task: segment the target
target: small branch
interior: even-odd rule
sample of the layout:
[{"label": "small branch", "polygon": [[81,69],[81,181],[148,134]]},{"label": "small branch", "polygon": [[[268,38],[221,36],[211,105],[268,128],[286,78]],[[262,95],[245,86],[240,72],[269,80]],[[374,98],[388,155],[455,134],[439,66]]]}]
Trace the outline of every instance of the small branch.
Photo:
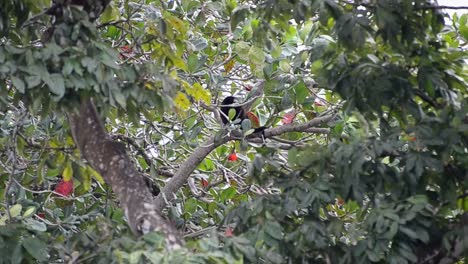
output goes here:
[{"label": "small branch", "polygon": [[215,226],[211,226],[191,233],[184,235],[184,238],[192,238],[204,235],[210,233],[211,233],[212,230],[216,230],[217,227]]},{"label": "small branch", "polygon": [[123,141],[132,146],[136,149],[138,154],[141,155],[149,167],[150,165],[151,167],[152,162],[151,158],[147,155],[145,151],[131,138],[124,135],[118,134],[114,135],[112,135],[111,138],[116,139]]},{"label": "small branch", "polygon": [[330,134],[330,130],[329,128],[325,128],[311,127],[313,128],[309,128],[304,131],[304,132],[318,134]]},{"label": "small branch", "polygon": [[56,191],[50,190],[46,190],[36,191],[28,188],[24,186],[19,182],[15,179],[12,180],[20,187],[24,190],[35,194],[53,194],[57,196],[57,198],[70,201],[75,200],[76,200],[76,198],[64,196],[63,194],[55,192]]},{"label": "small branch", "polygon": [[23,133],[18,132],[18,136],[20,136],[25,142],[28,146],[36,149],[45,150],[62,151],[68,153],[72,152],[76,149],[75,145],[74,147],[48,147],[31,141],[22,134]]},{"label": "small branch", "polygon": [[[305,123],[297,124],[289,124],[269,129],[265,130],[264,133],[264,137],[267,138],[280,135],[285,133],[292,132],[303,132],[311,128],[312,128],[329,121],[334,117],[334,114],[331,114],[327,115],[315,118]],[[258,135],[252,135],[252,137],[258,137]]]},{"label": "small branch", "polygon": [[[429,10],[448,9],[457,10],[468,9],[468,6],[457,6],[437,5],[424,5],[422,6],[416,6],[415,9],[418,10]],[[376,5],[374,5],[366,3],[362,3],[358,2],[358,3],[347,1],[341,1],[342,3],[347,4],[358,7],[361,6],[368,8],[376,8]]]},{"label": "small branch", "polygon": [[22,123],[22,119],[27,115],[23,112],[19,117],[17,121],[14,123],[16,124],[13,130],[12,134],[11,147],[10,145],[11,151],[11,156],[8,158],[12,159],[12,168],[8,178],[8,180],[6,184],[4,194],[4,198],[6,206],[6,213],[10,222],[12,221],[12,217],[11,217],[9,205],[10,205],[8,194],[10,189],[12,185],[16,180],[14,177],[16,172],[17,166],[17,150],[16,152],[17,144],[17,137],[19,128]]},{"label": "small branch", "polygon": [[431,6],[433,5],[428,5],[426,6],[416,7],[416,9],[425,10],[445,9],[460,10],[464,9],[468,9],[468,6],[451,6],[441,5],[437,5]]},{"label": "small branch", "polygon": [[107,26],[112,26],[123,23],[127,23],[129,21],[125,19],[123,20],[111,21],[103,23],[99,25],[97,25],[98,30],[99,29]]},{"label": "small branch", "polygon": [[418,96],[424,101],[433,107],[439,109],[443,108],[445,106],[442,104],[438,103],[434,100],[430,96],[426,94],[422,91],[418,89],[414,89],[415,94]]}]

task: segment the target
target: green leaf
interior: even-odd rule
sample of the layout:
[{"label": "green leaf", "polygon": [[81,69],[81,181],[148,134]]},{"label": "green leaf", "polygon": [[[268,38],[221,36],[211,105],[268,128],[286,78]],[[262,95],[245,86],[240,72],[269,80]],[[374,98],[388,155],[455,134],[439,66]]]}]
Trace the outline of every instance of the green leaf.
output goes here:
[{"label": "green leaf", "polygon": [[[93,73],[95,70],[97,66],[97,61],[95,59],[88,57],[84,57],[81,61],[81,65],[86,68],[88,72]],[[75,69],[76,71],[76,66]]]},{"label": "green leaf", "polygon": [[24,225],[25,225],[27,229],[34,231],[44,232],[47,231],[47,227],[45,223],[41,221],[36,220],[32,218],[27,218],[22,221]]},{"label": "green leaf", "polygon": [[23,245],[23,246],[29,254],[37,260],[40,261],[47,261],[49,257],[48,255],[47,246],[45,242],[46,241],[42,241],[35,237],[30,237],[24,238]]},{"label": "green leaf", "polygon": [[254,46],[252,46],[249,51],[248,54],[249,59],[250,63],[254,64],[255,65],[263,65],[265,60],[265,55],[262,48]]},{"label": "green leaf", "polygon": [[127,100],[125,96],[124,96],[120,90],[112,90],[112,94],[115,100],[121,107],[125,109],[126,108],[126,104]]},{"label": "green leaf", "polygon": [[278,222],[274,221],[267,221],[265,224],[265,232],[274,238],[279,240],[283,238],[283,230],[281,226]]},{"label": "green leaf", "polygon": [[143,250],[139,250],[137,251],[131,252],[128,257],[128,260],[130,264],[135,264],[139,263],[141,258],[144,251]]},{"label": "green leaf", "polygon": [[292,101],[288,92],[285,92],[283,97],[281,101],[281,109],[284,110],[289,109],[292,105]]},{"label": "green leaf", "polygon": [[19,78],[15,76],[12,76],[11,79],[13,85],[19,92],[24,94],[25,90],[25,85],[23,81]]},{"label": "green leaf", "polygon": [[191,214],[195,212],[197,208],[198,204],[197,200],[193,198],[189,198],[191,199],[186,200],[184,206],[184,212],[190,213]]},{"label": "green leaf", "polygon": [[220,195],[221,200],[224,202],[228,201],[235,197],[237,193],[237,190],[233,187],[228,187],[228,188],[222,191]]},{"label": "green leaf", "polygon": [[246,119],[242,120],[241,126],[243,131],[245,131],[245,132],[250,130],[252,128],[251,121],[249,119]]},{"label": "green leaf", "polygon": [[73,170],[71,161],[70,160],[65,164],[64,169],[62,173],[62,177],[64,181],[68,181],[72,180],[73,176]]},{"label": "green leaf", "polygon": [[101,175],[90,166],[87,166],[86,171],[87,169],[87,172],[91,174],[94,179],[97,180],[100,184],[104,185],[105,183],[105,182]]},{"label": "green leaf", "polygon": [[[463,14],[460,19],[460,23],[459,30],[460,34],[466,39],[464,40],[468,40],[468,19],[465,18],[468,17],[468,15],[467,14]],[[463,23],[464,22],[466,23]]]},{"label": "green leaf", "polygon": [[26,212],[24,212],[22,217],[25,218],[27,218],[34,214],[36,210],[36,207],[32,206],[29,206],[31,207],[27,207],[29,208],[24,211]]},{"label": "green leaf", "polygon": [[41,77],[38,75],[30,75],[25,77],[25,80],[27,84],[29,90],[30,89],[36,87],[41,83]]},{"label": "green leaf", "polygon": [[191,54],[190,54],[187,60],[187,71],[190,73],[195,73],[197,69],[201,66],[198,62],[199,62],[197,54],[193,53]]},{"label": "green leaf", "polygon": [[250,47],[249,43],[245,42],[237,42],[234,49],[236,53],[242,60],[247,61],[249,60],[249,55]]},{"label": "green leaf", "polygon": [[13,219],[14,218],[20,215],[22,210],[22,205],[20,204],[16,204],[9,208],[10,215]]},{"label": "green leaf", "polygon": [[302,104],[304,103],[307,97],[310,93],[306,86],[303,82],[302,82],[298,84],[294,89],[296,97],[297,103]]},{"label": "green leaf", "polygon": [[230,108],[228,114],[228,116],[229,120],[233,120],[237,114],[237,112],[234,108]]},{"label": "green leaf", "polygon": [[158,252],[147,252],[147,251],[143,253],[146,258],[152,263],[155,264],[164,263],[163,260],[164,255]]},{"label": "green leaf", "polygon": [[230,28],[231,26],[231,31],[234,31],[239,23],[244,21],[247,16],[249,15],[250,11],[250,7],[246,5],[241,5],[243,6],[239,6],[234,9],[231,15],[231,20]]},{"label": "green leaf", "polygon": [[57,74],[55,73],[53,74],[48,75],[50,76],[43,77],[51,92],[52,92],[57,95],[57,99],[61,99],[64,96],[65,92],[65,86],[63,77],[61,74]]},{"label": "green leaf", "polygon": [[279,67],[281,70],[282,71],[286,73],[289,73],[291,69],[291,66],[288,60],[281,60],[279,63]]},{"label": "green leaf", "polygon": [[414,240],[419,239],[419,235],[410,228],[408,228],[404,226],[400,226],[399,228],[399,232],[400,231],[405,234],[409,237]]},{"label": "green leaf", "polygon": [[193,51],[199,51],[203,50],[208,47],[208,42],[205,38],[201,37],[200,38],[194,39],[189,42],[193,45],[192,47]]}]

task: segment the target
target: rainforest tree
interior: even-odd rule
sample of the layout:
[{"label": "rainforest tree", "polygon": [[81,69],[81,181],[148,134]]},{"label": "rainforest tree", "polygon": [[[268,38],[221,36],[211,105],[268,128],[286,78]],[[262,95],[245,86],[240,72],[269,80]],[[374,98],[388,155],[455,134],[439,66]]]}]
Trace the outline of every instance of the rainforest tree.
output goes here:
[{"label": "rainforest tree", "polygon": [[[398,1],[394,0],[235,1],[67,0],[48,1],[3,0],[0,12],[0,154],[0,252],[5,263],[46,262],[211,263],[463,263],[468,247],[468,91],[467,43],[468,39],[468,15],[444,15],[444,8],[429,0]],[[245,111],[242,115],[219,109],[222,101],[233,94],[238,100],[231,107]]]}]

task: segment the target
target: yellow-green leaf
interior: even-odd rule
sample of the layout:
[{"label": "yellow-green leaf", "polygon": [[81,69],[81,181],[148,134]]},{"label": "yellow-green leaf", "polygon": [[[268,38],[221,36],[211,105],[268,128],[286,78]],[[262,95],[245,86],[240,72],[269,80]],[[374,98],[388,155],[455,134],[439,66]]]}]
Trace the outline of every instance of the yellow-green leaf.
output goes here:
[{"label": "yellow-green leaf", "polygon": [[251,63],[256,65],[257,66],[263,65],[263,64],[265,60],[265,55],[263,49],[259,47],[253,46],[252,46],[249,51],[248,54],[249,59]]},{"label": "yellow-green leaf", "polygon": [[88,173],[96,180],[101,184],[105,184],[105,182],[101,175],[91,167],[89,165],[87,168]]},{"label": "yellow-green leaf", "polygon": [[290,64],[288,60],[281,60],[279,63],[279,67],[281,70],[282,71],[286,73],[290,72],[291,68]]},{"label": "yellow-green leaf", "polygon": [[175,106],[178,108],[185,110],[189,109],[190,105],[190,101],[189,100],[185,94],[179,91],[174,99]]},{"label": "yellow-green leaf", "polygon": [[197,101],[202,101],[207,104],[210,104],[211,102],[211,95],[209,91],[203,88],[201,84],[197,82],[192,87],[188,87],[184,86],[187,93],[191,96]]},{"label": "yellow-green leaf", "polygon": [[89,191],[90,190],[92,181],[91,182],[92,177],[91,173],[85,173],[88,171],[85,169],[83,169],[82,177],[82,181],[83,187],[85,191]]},{"label": "yellow-green leaf", "polygon": [[32,215],[33,215],[36,210],[36,207],[32,206],[30,206],[30,208],[29,206],[27,210],[26,208],[26,210],[23,214],[23,218],[26,218]]},{"label": "yellow-green leaf", "polygon": [[234,108],[230,108],[228,114],[229,120],[233,120],[237,113],[237,112]]},{"label": "yellow-green leaf", "polygon": [[178,18],[173,16],[168,16],[170,17],[166,17],[166,21],[177,31],[180,33],[185,35],[185,34],[187,31],[185,24],[182,20]]},{"label": "yellow-green leaf", "polygon": [[72,179],[73,175],[73,171],[71,161],[68,161],[65,166],[64,171],[63,169],[62,176],[64,181],[70,181]]},{"label": "yellow-green leaf", "polygon": [[245,42],[238,42],[235,46],[235,48],[234,49],[238,56],[243,60],[248,60],[249,58],[249,53],[250,47],[249,43]]},{"label": "yellow-green leaf", "polygon": [[0,226],[4,226],[6,224],[6,220],[8,220],[8,216],[6,214],[4,215],[0,218]]},{"label": "yellow-green leaf", "polygon": [[21,204],[16,204],[11,207],[10,206],[9,212],[10,210],[10,216],[13,218],[19,216],[21,214],[22,206]]}]

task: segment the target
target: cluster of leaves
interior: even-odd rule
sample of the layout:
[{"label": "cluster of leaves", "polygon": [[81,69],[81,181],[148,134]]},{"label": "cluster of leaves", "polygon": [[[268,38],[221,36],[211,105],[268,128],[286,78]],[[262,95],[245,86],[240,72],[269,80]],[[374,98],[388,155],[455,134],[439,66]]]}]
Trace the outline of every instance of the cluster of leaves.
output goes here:
[{"label": "cluster of leaves", "polygon": [[[117,62],[118,51],[114,48],[99,41],[97,27],[89,21],[88,14],[77,6],[71,6],[63,9],[60,23],[49,24],[46,29],[37,27],[38,20],[45,20],[48,16],[44,16],[37,18],[33,17],[31,21],[18,18],[14,30],[5,30],[2,36],[4,40],[0,49],[0,79],[9,79],[10,82],[3,82],[0,87],[0,92],[3,97],[1,107],[5,110],[9,102],[5,98],[11,97],[14,102],[22,101],[31,111],[39,111],[44,116],[56,109],[70,108],[76,106],[81,98],[94,97],[99,105],[103,107],[110,106],[126,108],[135,115],[136,109],[143,105],[157,106],[164,110],[162,96],[172,96],[173,92],[169,93],[157,92],[160,90],[171,91],[174,85],[169,76],[158,66],[152,65],[151,70],[144,66],[126,64]],[[33,2],[21,2],[20,6],[29,9],[37,9],[49,7],[51,3]]]},{"label": "cluster of leaves", "polygon": [[[270,29],[272,25],[292,26],[278,22],[294,18],[300,24],[306,9],[320,14],[319,21],[329,31],[312,30],[310,40],[312,70],[316,73],[319,84],[333,90],[346,100],[343,116],[334,128],[332,141],[327,148],[315,146],[289,151],[288,161],[304,172],[297,176],[278,174],[274,186],[282,186],[283,193],[279,196],[263,197],[253,204],[247,204],[235,211],[233,217],[241,232],[256,242],[256,254],[251,255],[251,260],[260,257],[269,262],[281,263],[286,260],[294,262],[320,261],[326,263],[361,263],[385,261],[393,263],[410,263],[419,261],[436,246],[441,251],[450,252],[454,250],[451,241],[466,243],[467,237],[463,229],[463,218],[466,213],[467,123],[467,85],[466,50],[460,47],[460,41],[466,41],[467,34],[455,29],[464,28],[467,16],[454,17],[453,26],[443,24],[440,13],[426,9],[428,1],[410,1],[406,4],[400,4],[395,1],[372,1],[363,5],[330,1],[316,1],[309,6],[304,0],[286,3],[282,2],[264,9],[272,20],[264,22]],[[325,210],[336,196],[350,202],[344,205],[344,214],[337,210]],[[335,31],[337,42],[322,33]],[[292,16],[275,13],[294,9]],[[271,178],[272,172],[267,170],[264,177]],[[323,7],[330,11],[328,17],[323,11]],[[456,35],[460,40],[449,39]],[[255,16],[265,16],[260,11]],[[421,243],[428,246],[421,250]]]}]

